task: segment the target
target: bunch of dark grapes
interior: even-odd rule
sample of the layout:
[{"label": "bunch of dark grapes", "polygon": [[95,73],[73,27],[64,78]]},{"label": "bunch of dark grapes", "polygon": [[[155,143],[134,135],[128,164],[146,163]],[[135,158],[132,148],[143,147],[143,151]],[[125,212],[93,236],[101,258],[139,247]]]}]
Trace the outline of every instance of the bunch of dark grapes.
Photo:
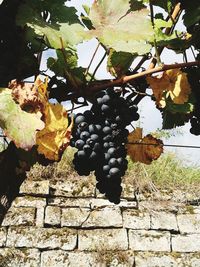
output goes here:
[{"label": "bunch of dark grapes", "polygon": [[114,89],[109,88],[108,90],[102,91],[97,94],[94,102],[90,110],[83,113],[75,115],[75,126],[72,135],[71,145],[77,148],[78,150],[75,154],[73,162],[75,170],[77,171],[79,175],[89,175],[90,171],[95,171],[95,174],[97,182],[96,186],[100,192],[104,194],[111,202],[118,203],[120,202],[120,197],[122,189],[121,184],[121,177],[124,175],[127,168],[126,152],[125,145],[127,143],[128,131],[126,128],[132,121],[139,119],[138,109],[137,106],[133,105],[120,96],[120,92],[115,92]]}]

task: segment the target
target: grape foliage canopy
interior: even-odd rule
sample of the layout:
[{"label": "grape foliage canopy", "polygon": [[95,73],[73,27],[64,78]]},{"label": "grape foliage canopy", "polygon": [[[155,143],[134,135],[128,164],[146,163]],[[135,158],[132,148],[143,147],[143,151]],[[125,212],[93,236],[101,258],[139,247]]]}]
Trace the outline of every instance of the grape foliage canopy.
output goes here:
[{"label": "grape foliage canopy", "polygon": [[[138,105],[145,97],[151,99],[162,116],[162,129],[172,129],[190,122],[190,133],[200,136],[200,2],[195,0],[94,0],[91,7],[84,5],[80,14],[70,5],[71,1],[57,0],[2,0],[0,6],[0,126],[9,143],[7,149],[0,153],[0,172],[10,179],[1,183],[0,195],[9,194],[10,182],[17,188],[22,178],[28,168],[37,161],[47,164],[60,160],[64,151],[70,146],[77,148],[72,162],[79,175],[89,175],[93,170],[96,177],[98,190],[112,202],[119,203],[122,189],[120,185],[127,168],[127,152],[133,161],[138,161],[148,164],[157,159],[163,151],[163,142],[151,134],[143,136],[142,129],[135,127],[140,117]],[[78,46],[95,38],[98,44],[96,50],[90,54],[91,61],[87,67],[79,66]],[[112,79],[97,79],[96,74],[103,60],[107,60],[107,71],[112,75]],[[162,61],[163,50],[166,55],[172,51],[182,56],[182,61],[168,64]],[[44,52],[47,57],[46,62],[47,70],[42,70],[41,63]],[[97,62],[97,50],[101,47],[104,51],[103,58]],[[72,109],[66,110],[63,104],[66,100],[72,104]],[[81,113],[78,109],[84,106],[89,108]],[[91,72],[91,64],[96,64],[95,70]]]}]

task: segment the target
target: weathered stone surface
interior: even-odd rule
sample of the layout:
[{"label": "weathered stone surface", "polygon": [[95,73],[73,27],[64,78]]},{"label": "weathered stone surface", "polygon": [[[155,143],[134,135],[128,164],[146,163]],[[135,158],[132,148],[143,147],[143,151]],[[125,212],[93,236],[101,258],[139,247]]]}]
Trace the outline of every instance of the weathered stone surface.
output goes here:
[{"label": "weathered stone surface", "polygon": [[160,212],[152,212],[151,217],[151,229],[169,230],[171,230],[178,231],[178,227],[177,222],[176,215],[172,213]]},{"label": "weathered stone surface", "polygon": [[176,258],[169,254],[165,253],[156,253],[144,252],[140,252],[135,255],[135,266],[138,267],[147,267],[145,266],[152,267],[167,267],[169,266],[178,267],[182,266],[183,267],[181,261],[182,261],[181,257],[177,256],[176,257]]},{"label": "weathered stone surface", "polygon": [[104,207],[110,207],[114,206],[114,207],[131,208],[136,208],[137,206],[137,205],[136,201],[129,201],[125,199],[121,199],[120,203],[117,205],[116,205],[112,203],[107,199],[103,198],[92,198],[90,202],[91,208]]},{"label": "weathered stone surface", "polygon": [[37,208],[36,213],[35,225],[38,227],[44,227],[44,215],[45,211],[43,210],[45,210],[43,206],[42,208]]},{"label": "weathered stone surface", "polygon": [[36,212],[35,208],[25,207],[18,207],[20,208],[11,207],[8,211],[2,223],[2,226],[19,225],[27,225],[32,226],[30,225],[35,225],[35,212]]},{"label": "weathered stone surface", "polygon": [[90,210],[89,208],[65,208],[67,209],[62,209],[61,226],[72,226],[77,227],[82,225],[83,223],[87,218],[89,216]]},{"label": "weathered stone surface", "polygon": [[40,263],[40,254],[39,250],[35,249],[24,249],[26,248],[21,249],[7,248],[3,248],[5,249],[0,249],[0,266],[3,267],[38,267]]},{"label": "weathered stone surface", "polygon": [[97,265],[95,266],[102,267],[108,267],[106,266],[115,267],[130,267],[135,266],[134,263],[134,252],[130,250],[124,251],[106,251],[103,249],[104,250],[99,250],[97,256]]},{"label": "weathered stone surface", "polygon": [[168,232],[153,231],[141,230],[129,230],[128,234],[129,236],[129,241],[130,249],[134,250],[135,251],[170,251],[170,233]]},{"label": "weathered stone surface", "polygon": [[36,181],[26,180],[27,181],[23,182],[20,188],[20,194],[27,194],[44,195],[48,195],[49,193],[49,181],[47,180],[40,181]]},{"label": "weathered stone surface", "polygon": [[127,232],[125,229],[96,229],[92,230],[79,230],[78,235],[78,249],[81,250],[95,251],[96,250],[126,250],[128,249],[128,245]]},{"label": "weathered stone surface", "polygon": [[68,266],[73,267],[92,267],[90,266],[99,267],[104,267],[108,266],[117,267],[128,267],[133,266],[134,262],[134,256],[133,252],[129,251],[107,251],[101,250],[97,252],[85,252],[87,251],[81,252],[68,252],[60,250],[55,250],[57,251],[48,251],[42,252],[41,257],[41,267],[64,267]]},{"label": "weathered stone surface", "polygon": [[55,197],[53,198],[49,198],[48,200],[48,204],[52,206],[67,207],[75,207],[88,208],[90,207],[91,199],[92,198],[73,198],[59,197]]},{"label": "weathered stone surface", "polygon": [[8,231],[7,242],[7,246],[10,247],[15,247],[40,248],[44,249],[49,248],[51,249],[60,248],[64,250],[73,250],[76,246],[77,237],[77,233],[76,230],[74,230],[66,228],[57,229],[53,228],[44,228],[24,227],[10,227]]},{"label": "weathered stone surface", "polygon": [[200,234],[190,234],[186,235],[172,235],[172,251],[183,252],[200,252]]},{"label": "weathered stone surface", "polygon": [[3,227],[0,227],[0,247],[6,246],[5,245],[6,243],[7,229]]},{"label": "weathered stone surface", "polygon": [[95,194],[95,185],[94,187],[95,182],[94,177],[90,176],[88,177],[82,177],[81,179],[78,177],[74,177],[70,179],[61,180],[57,181],[52,181],[50,184],[50,191],[51,195],[57,196],[72,197],[93,197]]},{"label": "weathered stone surface", "polygon": [[54,225],[60,225],[61,223],[61,209],[60,207],[52,206],[47,206],[45,210],[45,224],[56,226]]},{"label": "weathered stone surface", "polygon": [[200,214],[180,214],[178,215],[177,216],[177,220],[179,229],[181,233],[200,233]]},{"label": "weathered stone surface", "polygon": [[61,250],[57,250],[55,251],[48,251],[42,252],[41,257],[41,267],[64,267],[68,266],[73,267],[85,267],[98,266],[97,263],[97,253],[74,252],[66,252]]},{"label": "weathered stone surface", "polygon": [[123,216],[123,226],[124,228],[139,229],[150,229],[150,217],[149,213],[140,211],[138,210],[130,209],[126,209],[128,210],[124,210],[122,214]]},{"label": "weathered stone surface", "polygon": [[46,204],[46,199],[41,197],[25,196],[21,197],[17,197],[12,203],[12,207],[33,207],[37,208],[44,207]]},{"label": "weathered stone surface", "polygon": [[99,208],[91,211],[88,217],[84,222],[82,225],[82,227],[122,227],[122,217],[121,212],[119,207],[106,207],[104,208]]}]

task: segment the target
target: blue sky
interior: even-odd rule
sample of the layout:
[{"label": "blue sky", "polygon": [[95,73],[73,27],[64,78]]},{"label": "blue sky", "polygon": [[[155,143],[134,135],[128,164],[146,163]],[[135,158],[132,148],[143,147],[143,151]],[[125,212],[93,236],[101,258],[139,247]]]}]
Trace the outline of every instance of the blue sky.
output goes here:
[{"label": "blue sky", "polygon": [[[156,108],[154,102],[149,99],[150,98],[145,97],[141,102],[139,106],[141,116],[140,119],[140,124],[143,129],[145,134],[156,131],[157,129],[161,129],[162,125],[162,121],[160,112]],[[176,136],[164,141],[164,143],[169,144],[187,145],[191,145],[200,146],[200,136],[194,136],[189,133],[190,125],[186,124],[185,126],[177,128],[183,133],[181,135],[179,134]],[[172,151],[176,153],[183,161],[184,165],[191,165],[200,166],[200,149],[178,148],[169,148],[165,147],[165,151]],[[79,60],[78,62],[80,66],[87,67],[95,49],[97,45],[97,40],[94,39],[79,45],[78,46],[78,50]],[[183,62],[182,55],[176,55],[172,50],[165,49],[161,56],[161,61],[167,64],[172,64],[178,62]],[[93,0],[72,0],[68,2],[68,6],[75,6],[78,11],[78,13],[83,12],[82,5],[84,4],[91,5],[93,2]],[[106,70],[106,58],[103,63],[95,76],[99,79],[113,78]],[[96,65],[102,57],[104,53],[104,49],[100,48],[90,69],[91,73],[93,71]],[[194,60],[189,50],[188,52],[188,60]],[[183,30],[181,23],[176,27],[180,30]]]}]

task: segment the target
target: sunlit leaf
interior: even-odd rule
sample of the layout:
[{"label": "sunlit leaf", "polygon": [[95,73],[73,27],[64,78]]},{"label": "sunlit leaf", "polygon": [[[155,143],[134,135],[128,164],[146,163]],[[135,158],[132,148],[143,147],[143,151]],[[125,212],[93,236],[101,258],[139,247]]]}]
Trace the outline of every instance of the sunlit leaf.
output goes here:
[{"label": "sunlit leaf", "polygon": [[44,124],[41,118],[42,114],[40,112],[34,113],[30,113],[26,112],[21,109],[20,105],[15,102],[12,96],[12,89],[0,89],[0,126],[8,137],[15,143],[17,147],[27,150],[31,149],[34,144],[35,146],[36,140],[36,135],[37,131],[44,129]]},{"label": "sunlit leaf", "polygon": [[109,47],[114,49],[118,52],[122,51],[130,53],[144,54],[150,52],[151,46],[148,42],[153,40],[153,36],[154,32],[149,18],[148,17],[149,11],[145,8],[134,11],[130,11],[130,5],[129,0],[111,0],[109,1],[103,0],[99,1],[95,1],[92,6],[89,16],[95,29],[88,32],[88,35],[92,37],[96,37],[104,44]]},{"label": "sunlit leaf", "polygon": [[127,152],[131,159],[135,162],[141,162],[147,164],[149,164],[154,160],[158,159],[163,151],[163,144],[161,140],[156,138],[155,138],[151,135],[150,134],[144,137],[142,137],[142,130],[141,128],[137,128],[131,133],[130,133],[128,137]]},{"label": "sunlit leaf", "polygon": [[153,77],[147,77],[147,81],[152,89],[153,91],[154,97],[155,95],[157,105],[163,108],[166,106],[166,100],[168,97],[176,104],[183,104],[187,102],[189,98],[189,96],[191,92],[191,88],[187,78],[187,74],[183,72],[179,69],[174,69],[172,70],[168,70],[164,72],[160,75]]},{"label": "sunlit leaf", "polygon": [[39,153],[44,155],[47,159],[54,160],[59,160],[63,152],[69,144],[73,122],[69,125],[69,122],[67,113],[63,106],[59,104],[53,105],[55,104],[48,104],[45,111],[45,128],[37,133],[37,137],[36,138],[38,147],[38,151]]}]

